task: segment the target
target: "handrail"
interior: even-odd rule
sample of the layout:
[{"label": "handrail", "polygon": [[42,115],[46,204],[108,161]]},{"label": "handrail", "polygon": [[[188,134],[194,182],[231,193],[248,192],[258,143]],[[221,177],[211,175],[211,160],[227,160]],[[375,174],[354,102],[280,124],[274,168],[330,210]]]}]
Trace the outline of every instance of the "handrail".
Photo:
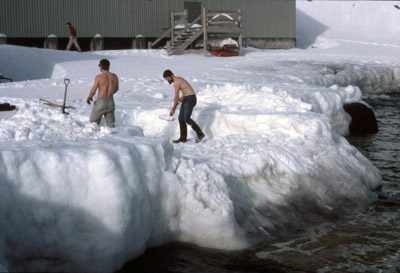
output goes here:
[{"label": "handrail", "polygon": [[148,47],[152,48],[154,46],[170,33],[176,26],[183,22],[187,19],[187,16],[183,17],[176,22],[174,26],[172,26],[166,31],[157,39],[152,43],[148,45],[150,46]]},{"label": "handrail", "polygon": [[173,12],[173,13],[175,16],[180,15],[186,15],[186,12],[184,11],[180,12]]},{"label": "handrail", "polygon": [[[171,38],[167,42],[166,48],[168,56],[175,54],[180,54],[186,47],[192,43],[203,33],[204,56],[207,56],[207,37],[209,33],[233,33],[238,34],[239,55],[241,55],[242,43],[242,33],[241,29],[242,19],[242,13],[239,8],[237,12],[223,11],[215,11],[207,10],[203,5],[201,14],[192,22],[189,25],[187,20],[188,16],[186,9],[183,14],[185,16],[178,21],[174,21],[174,15],[178,15],[178,13],[171,12],[171,27],[166,31],[156,40],[152,43],[149,43],[149,48],[155,46],[158,42],[169,34],[171,34]],[[184,27],[180,28],[176,27],[184,22]],[[192,27],[200,22],[201,26],[199,27]]]},{"label": "handrail", "polygon": [[[169,46],[172,42],[173,43],[179,39],[184,34],[186,30],[191,29],[193,25],[197,23],[202,17],[202,15],[199,15],[193,22],[188,25],[183,29],[170,41]],[[171,51],[170,46],[169,48],[167,43],[167,53],[169,57],[171,55]]]},{"label": "handrail", "polygon": [[174,48],[172,52],[171,51],[171,47],[167,52],[169,56],[173,54],[178,54],[182,53],[182,52],[186,47],[192,43],[203,33],[201,28],[200,30],[200,28],[195,32],[181,45],[177,48]]},{"label": "handrail", "polygon": [[0,72],[0,81],[2,79],[7,80],[11,82],[12,82],[14,81],[10,78],[3,76]]},{"label": "handrail", "polygon": [[202,15],[199,15],[191,24],[187,26],[178,33],[171,42],[175,42],[186,30],[191,29],[193,25],[197,23],[201,19]]},{"label": "handrail", "polygon": [[208,10],[207,13],[210,16],[214,16],[214,15],[222,13],[230,15],[237,15],[238,13],[238,11],[233,11],[217,10]]}]

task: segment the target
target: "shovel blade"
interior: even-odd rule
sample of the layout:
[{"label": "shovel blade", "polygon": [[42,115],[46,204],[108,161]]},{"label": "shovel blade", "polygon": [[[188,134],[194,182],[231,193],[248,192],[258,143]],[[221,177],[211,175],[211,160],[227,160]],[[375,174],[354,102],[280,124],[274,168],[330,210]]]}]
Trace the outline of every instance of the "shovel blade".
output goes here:
[{"label": "shovel blade", "polygon": [[172,116],[168,115],[160,115],[159,118],[163,120],[169,121],[173,121],[176,119]]}]

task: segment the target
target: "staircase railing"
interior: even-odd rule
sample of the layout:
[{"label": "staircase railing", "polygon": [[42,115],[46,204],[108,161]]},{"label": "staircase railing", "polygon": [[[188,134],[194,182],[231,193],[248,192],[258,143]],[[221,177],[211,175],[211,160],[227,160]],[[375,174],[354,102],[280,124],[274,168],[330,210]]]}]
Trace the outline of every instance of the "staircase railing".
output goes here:
[{"label": "staircase railing", "polygon": [[[230,34],[237,35],[239,51],[239,55],[241,55],[242,47],[242,14],[240,9],[236,12],[222,11],[210,11],[203,7],[202,12],[194,21],[189,24],[187,22],[188,14],[186,9],[184,12],[171,12],[171,27],[166,31],[156,40],[152,43],[149,43],[149,48],[153,47],[169,34],[171,34],[171,40],[167,41],[166,48],[168,56],[175,54],[180,54],[202,34],[203,34],[203,39],[204,55],[207,56],[207,46],[208,34]],[[177,25],[184,23],[184,28],[178,32]],[[174,19],[176,15],[183,15],[183,17],[176,21]],[[196,23],[200,23],[202,27],[194,27]]]},{"label": "staircase railing", "polygon": [[[181,45],[179,47],[172,50],[171,46],[172,46],[184,35],[189,33],[188,31],[196,28],[192,27],[201,20],[202,16],[203,15],[199,15],[193,22],[188,25],[177,34],[171,41],[167,42],[167,52],[168,56],[175,54],[179,54],[189,45],[196,39],[201,35],[202,31],[201,27],[195,32],[191,34],[186,41]],[[168,47],[168,42],[169,44],[169,46]]]},{"label": "staircase railing", "polygon": [[[171,34],[171,38],[172,37],[174,36],[173,32],[177,25],[181,24],[183,23],[186,27],[187,25],[188,14],[187,10],[184,10],[184,12],[171,12],[171,27],[167,30],[157,39],[153,42],[149,42],[148,44],[148,48],[152,48],[162,40],[162,39]],[[177,15],[184,15],[178,21],[174,21],[173,17]]]}]

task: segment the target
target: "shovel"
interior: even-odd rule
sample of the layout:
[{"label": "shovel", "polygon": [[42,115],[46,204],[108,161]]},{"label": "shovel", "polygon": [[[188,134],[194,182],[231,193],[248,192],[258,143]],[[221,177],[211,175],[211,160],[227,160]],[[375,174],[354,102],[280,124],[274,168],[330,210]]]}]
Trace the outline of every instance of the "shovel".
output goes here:
[{"label": "shovel", "polygon": [[67,91],[67,87],[70,81],[70,79],[66,78],[64,80],[65,87],[64,100],[62,108],[62,112],[63,114],[67,114],[67,115],[70,113],[65,112],[66,99]]},{"label": "shovel", "polygon": [[[172,116],[168,114],[163,114],[158,116],[160,117],[159,118],[163,120],[169,121],[173,121],[175,120],[174,116]],[[178,104],[182,102],[180,101],[178,101]]]},{"label": "shovel", "polygon": [[162,114],[164,115],[159,115],[159,118],[163,120],[170,121],[174,121],[175,119],[174,117],[166,114]]}]

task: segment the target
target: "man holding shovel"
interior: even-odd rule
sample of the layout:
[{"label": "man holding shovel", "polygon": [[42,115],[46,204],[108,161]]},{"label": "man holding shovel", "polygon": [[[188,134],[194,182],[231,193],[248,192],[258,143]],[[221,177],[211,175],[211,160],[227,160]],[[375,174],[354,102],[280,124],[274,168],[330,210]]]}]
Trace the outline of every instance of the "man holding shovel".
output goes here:
[{"label": "man holding shovel", "polygon": [[115,127],[115,106],[113,96],[119,89],[119,83],[117,75],[113,73],[109,72],[110,62],[106,59],[102,59],[99,64],[100,70],[102,73],[97,75],[95,78],[94,84],[90,91],[89,95],[87,99],[87,103],[90,104],[94,95],[95,95],[97,89],[99,89],[98,95],[98,99],[94,102],[94,106],[90,118],[90,122],[95,122],[99,125],[102,117],[104,114],[107,126],[111,128]]},{"label": "man holding shovel", "polygon": [[[163,74],[164,79],[170,84],[174,83],[174,87],[175,93],[173,106],[170,113],[171,117],[174,114],[178,104],[178,100],[182,102],[178,118],[180,127],[180,138],[172,141],[175,143],[186,142],[187,138],[187,124],[189,124],[196,133],[197,137],[195,141],[197,143],[201,141],[205,136],[200,128],[191,118],[192,111],[197,102],[197,99],[194,91],[190,84],[183,78],[175,76],[170,70],[165,70]],[[182,93],[182,97],[179,97],[180,90]]]}]

